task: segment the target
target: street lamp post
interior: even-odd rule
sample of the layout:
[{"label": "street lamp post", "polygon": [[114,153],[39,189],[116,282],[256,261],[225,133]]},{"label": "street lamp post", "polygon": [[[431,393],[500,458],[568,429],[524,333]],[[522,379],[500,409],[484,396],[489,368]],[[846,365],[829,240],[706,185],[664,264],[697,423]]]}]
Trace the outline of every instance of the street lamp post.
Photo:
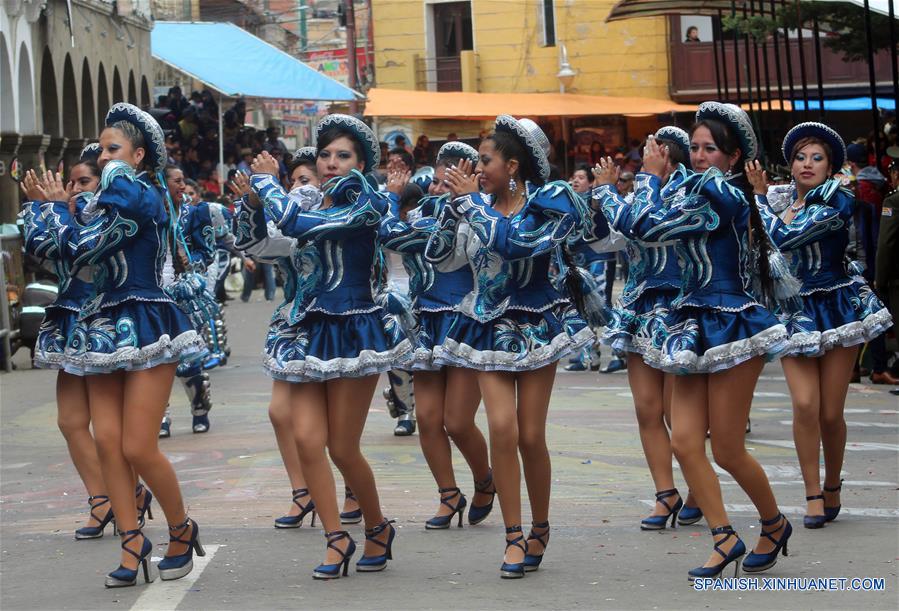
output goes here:
[{"label": "street lamp post", "polygon": [[[565,94],[567,88],[570,88],[576,75],[568,60],[567,49],[564,43],[560,45],[559,70],[556,76],[560,85],[560,93]],[[567,133],[567,122],[564,113],[561,117],[562,141],[564,149],[562,152],[562,160],[566,180],[569,173],[567,144],[568,140]]]}]

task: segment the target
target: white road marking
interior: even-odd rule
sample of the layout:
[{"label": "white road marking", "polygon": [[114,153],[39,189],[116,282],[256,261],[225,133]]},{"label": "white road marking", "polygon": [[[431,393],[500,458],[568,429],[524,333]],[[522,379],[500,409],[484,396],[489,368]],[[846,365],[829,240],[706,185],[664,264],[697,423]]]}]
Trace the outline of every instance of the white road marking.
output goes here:
[{"label": "white road marking", "polygon": [[593,391],[597,390],[604,391],[616,391],[629,390],[629,386],[566,386],[563,388],[570,390],[589,390]]},{"label": "white road marking", "polygon": [[33,464],[29,462],[24,462],[20,463],[17,463],[5,464],[1,467],[4,469],[17,469],[22,468],[31,464]]},{"label": "white road marking", "polygon": [[757,391],[753,393],[753,397],[766,398],[780,398],[789,397],[788,393],[768,391]]},{"label": "white road marking", "polygon": [[[854,508],[845,506],[841,509],[840,516],[855,516],[889,518],[899,518],[899,509],[867,508]],[[734,513],[747,513],[757,515],[757,510],[753,504],[725,504],[725,505],[726,511]],[[806,515],[806,507],[794,506],[784,506],[782,504],[779,508],[782,513],[793,517],[800,517]],[[641,502],[648,507],[655,507],[656,500],[641,499]]]},{"label": "white road marking", "polygon": [[[174,611],[211,561],[220,545],[203,546],[207,554],[203,557],[194,556],[193,560],[194,566],[190,574],[178,580],[163,581],[157,576],[156,581],[146,586],[144,591],[131,608],[134,611]],[[143,577],[139,575],[139,581]]]},{"label": "white road marking", "polygon": [[[870,442],[849,442],[846,446],[846,451],[858,452],[861,451],[888,451],[899,452],[899,444],[880,443]],[[754,438],[748,441],[750,443],[784,448],[795,449],[794,442],[785,440],[765,440]]]},{"label": "white road marking", "polygon": [[[899,428],[899,423],[866,422],[856,421],[846,421],[847,427],[872,428]],[[780,424],[787,426],[792,426],[792,421],[780,421]]]}]

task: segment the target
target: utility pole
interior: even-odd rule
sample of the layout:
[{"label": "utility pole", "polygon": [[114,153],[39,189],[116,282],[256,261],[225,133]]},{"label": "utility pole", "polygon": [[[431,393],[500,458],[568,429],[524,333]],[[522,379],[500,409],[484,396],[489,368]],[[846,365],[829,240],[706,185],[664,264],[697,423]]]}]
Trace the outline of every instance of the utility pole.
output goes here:
[{"label": "utility pole", "polygon": [[[347,50],[348,86],[355,91],[357,87],[356,42],[356,27],[353,0],[343,0],[346,32]],[[351,114],[356,114],[358,111],[358,104],[355,99],[349,103],[349,109]]]}]

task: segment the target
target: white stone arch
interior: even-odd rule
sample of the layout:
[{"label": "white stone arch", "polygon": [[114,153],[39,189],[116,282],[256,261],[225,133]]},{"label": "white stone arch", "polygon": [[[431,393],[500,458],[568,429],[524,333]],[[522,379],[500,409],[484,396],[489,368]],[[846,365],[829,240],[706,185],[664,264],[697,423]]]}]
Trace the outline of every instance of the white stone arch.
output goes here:
[{"label": "white stone arch", "polygon": [[37,133],[37,117],[35,101],[33,77],[34,72],[32,61],[31,50],[27,42],[23,40],[20,45],[17,57],[18,77],[17,86],[18,132],[22,134],[30,134]]},{"label": "white stone arch", "polygon": [[17,118],[16,86],[13,79],[13,59],[4,32],[9,30],[0,29],[0,132],[16,132],[18,123]]}]

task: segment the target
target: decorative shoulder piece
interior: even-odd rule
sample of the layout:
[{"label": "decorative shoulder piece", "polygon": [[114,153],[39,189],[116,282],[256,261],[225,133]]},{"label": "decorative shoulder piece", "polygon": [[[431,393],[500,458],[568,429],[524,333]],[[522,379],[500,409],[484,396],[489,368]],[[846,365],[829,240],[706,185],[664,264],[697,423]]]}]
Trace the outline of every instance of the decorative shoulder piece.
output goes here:
[{"label": "decorative shoulder piece", "polygon": [[116,177],[122,176],[133,182],[136,180],[136,173],[133,167],[121,160],[110,160],[104,167],[101,173],[101,177],[100,186],[101,190],[106,190]]},{"label": "decorative shoulder piece", "polygon": [[769,186],[766,196],[768,205],[774,213],[779,214],[792,204],[795,191],[793,186],[789,184],[783,184],[781,185],[773,185]]}]

